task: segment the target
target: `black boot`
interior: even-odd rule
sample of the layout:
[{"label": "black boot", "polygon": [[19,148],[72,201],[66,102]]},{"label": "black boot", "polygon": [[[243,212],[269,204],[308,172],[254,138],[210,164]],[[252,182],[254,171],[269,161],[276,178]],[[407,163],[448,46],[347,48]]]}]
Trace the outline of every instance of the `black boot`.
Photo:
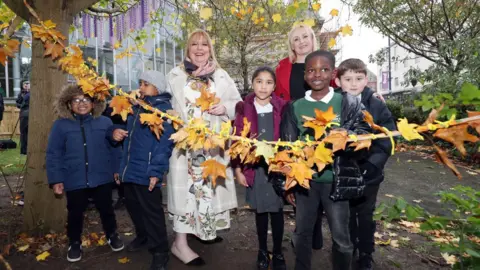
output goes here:
[{"label": "black boot", "polygon": [[269,268],[270,260],[269,255],[267,251],[259,250],[258,252],[257,263],[257,267],[259,270],[262,269],[267,269]]},{"label": "black boot", "polygon": [[151,265],[149,269],[152,270],[167,270],[167,264],[169,260],[169,257],[168,252],[163,252],[165,253],[153,253],[152,256],[153,256]]},{"label": "black boot", "polygon": [[286,270],[286,263],[283,254],[273,254],[272,259],[272,270]]},{"label": "black boot", "polygon": [[368,253],[360,253],[359,264],[359,270],[373,270],[373,261],[372,254]]}]

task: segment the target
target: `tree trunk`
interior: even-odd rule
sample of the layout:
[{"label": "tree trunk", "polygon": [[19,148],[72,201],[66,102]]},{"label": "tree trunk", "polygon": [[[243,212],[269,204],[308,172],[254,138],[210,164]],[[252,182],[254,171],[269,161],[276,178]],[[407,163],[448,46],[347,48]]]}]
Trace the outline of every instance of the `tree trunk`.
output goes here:
[{"label": "tree trunk", "polygon": [[[53,109],[53,100],[67,81],[67,75],[60,70],[57,64],[52,61],[50,57],[44,58],[44,46],[40,39],[32,39],[32,67],[30,108],[29,115],[29,128],[27,169],[25,187],[24,224],[27,230],[52,231],[60,232],[64,230],[67,212],[64,198],[56,198],[48,185],[45,160],[49,131],[56,118]],[[68,11],[62,9],[61,1],[55,0],[47,0],[35,5],[35,10],[43,21],[49,19],[57,24],[56,29],[68,38],[69,25],[73,22],[73,17]],[[30,17],[29,23],[38,24],[34,17]]]},{"label": "tree trunk", "polygon": [[243,93],[248,93],[249,91],[249,84],[248,63],[246,57],[246,50],[243,49],[240,51],[241,57],[240,63],[243,80]]}]

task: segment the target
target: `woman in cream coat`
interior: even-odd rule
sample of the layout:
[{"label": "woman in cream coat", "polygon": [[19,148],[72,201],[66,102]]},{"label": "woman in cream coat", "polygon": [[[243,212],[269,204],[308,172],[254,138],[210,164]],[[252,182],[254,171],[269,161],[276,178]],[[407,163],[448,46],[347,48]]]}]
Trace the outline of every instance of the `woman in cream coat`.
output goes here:
[{"label": "woman in cream coat", "polygon": [[[171,249],[172,253],[186,265],[201,265],[206,263],[189,246],[187,240],[187,234],[192,234],[202,240],[214,242],[217,238],[216,231],[230,228],[230,209],[237,208],[237,198],[231,169],[227,168],[227,179],[218,180],[215,188],[207,181],[201,177],[202,169],[199,165],[205,160],[214,159],[225,165],[229,165],[229,157],[219,148],[207,151],[203,149],[182,151],[175,149],[170,160],[170,170],[167,178],[168,202],[168,210],[173,219],[173,228],[176,233],[176,237]],[[220,68],[216,60],[211,40],[208,34],[202,30],[197,30],[191,34],[188,40],[186,50],[186,58],[183,63],[169,72],[168,79],[173,94],[172,103],[173,108],[185,122],[193,118],[202,118],[210,128],[220,129],[221,124],[234,118],[235,104],[242,100],[233,80],[226,71]],[[200,89],[207,87],[208,92],[214,92],[221,102],[212,106],[202,114],[201,109],[195,106],[195,101],[200,95]]]}]

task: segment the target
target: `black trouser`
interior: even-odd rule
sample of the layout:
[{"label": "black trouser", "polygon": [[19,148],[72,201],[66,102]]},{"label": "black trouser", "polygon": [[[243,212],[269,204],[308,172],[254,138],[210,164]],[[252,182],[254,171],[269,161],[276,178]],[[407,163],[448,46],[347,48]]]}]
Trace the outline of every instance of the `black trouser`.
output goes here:
[{"label": "black trouser", "polygon": [[[319,213],[316,221],[313,233],[312,248],[315,249],[319,250],[319,249],[323,248],[323,241],[322,224],[323,208],[320,204],[319,210],[318,208]],[[293,208],[294,212],[295,214],[296,212],[296,207]],[[295,240],[293,239],[294,244],[295,246]],[[294,234],[296,230],[295,228],[294,232]]]},{"label": "black trouser", "polygon": [[67,235],[71,244],[74,242],[81,242],[81,235],[83,228],[84,211],[87,207],[89,202],[88,199],[89,197],[93,198],[96,207],[99,212],[105,234],[107,238],[116,232],[116,222],[114,210],[112,204],[112,183],[101,185],[94,188],[89,188],[70,191],[66,192],[68,214]]},{"label": "black trouser", "polygon": [[379,189],[379,185],[374,185],[370,186],[367,186],[364,191],[364,195],[360,198],[350,201],[350,234],[351,240],[355,247],[361,253],[366,253],[370,254],[374,252],[374,246],[375,244],[374,235],[376,228],[376,223],[373,219],[373,214],[374,214],[377,195]]},{"label": "black trouser", "polygon": [[334,202],[329,197],[332,184],[319,183],[311,181],[309,190],[301,188],[297,188],[295,195],[297,208],[296,217],[296,226],[295,241],[296,259],[295,270],[311,269],[312,247],[312,242],[315,226],[318,216],[322,214],[319,210],[322,206],[325,211],[327,219],[333,240],[332,251],[333,270],[349,270],[352,257],[353,246],[350,241],[348,221],[349,223],[349,201],[343,201]]},{"label": "black trouser", "polygon": [[282,254],[282,245],[284,229],[284,222],[283,209],[279,209],[279,212],[274,212],[256,213],[256,220],[257,234],[259,245],[259,249],[264,251],[268,250],[267,246],[268,226],[269,215],[270,215],[273,243],[273,254]]},{"label": "black trouser", "polygon": [[20,153],[24,155],[28,154],[27,153],[28,137],[28,125],[29,117],[27,116],[21,116],[20,119]]},{"label": "black trouser", "polygon": [[169,248],[165,220],[165,216],[162,204],[162,197],[161,188],[156,188],[150,192],[146,186],[130,183],[122,183],[124,186],[124,190],[127,209],[134,225],[136,232],[136,236],[142,238],[147,236],[149,251],[152,253],[159,253],[168,252]]}]

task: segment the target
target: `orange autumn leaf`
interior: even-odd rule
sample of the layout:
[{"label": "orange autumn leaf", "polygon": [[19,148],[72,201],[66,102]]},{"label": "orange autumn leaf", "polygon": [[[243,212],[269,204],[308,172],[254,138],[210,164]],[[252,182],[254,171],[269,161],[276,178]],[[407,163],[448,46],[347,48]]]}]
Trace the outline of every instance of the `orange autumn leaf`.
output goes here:
[{"label": "orange autumn leaf", "polygon": [[51,55],[52,59],[53,60],[54,60],[59,57],[63,56],[63,46],[62,46],[58,43],[51,43],[50,41],[46,41],[44,45],[45,49],[44,57],[45,56]]},{"label": "orange autumn leaf", "polygon": [[141,113],[140,116],[140,122],[143,124],[147,123],[150,128],[150,129],[156,136],[159,141],[161,135],[163,132],[163,124],[164,120],[161,118],[155,113]]},{"label": "orange autumn leaf", "polygon": [[4,46],[0,48],[0,63],[5,66],[5,63],[7,59],[7,55],[9,57],[14,57],[15,53],[19,51],[18,50],[20,43],[18,40],[14,39],[9,39]]},{"label": "orange autumn leaf", "polygon": [[[480,135],[480,120],[476,120],[476,121],[469,122],[469,124],[471,127],[476,129],[477,133],[479,133]],[[478,111],[467,111],[468,117],[480,116],[480,112]]]},{"label": "orange autumn leaf", "polygon": [[353,147],[354,145],[355,147],[354,151],[358,151],[362,149],[369,149],[372,143],[372,140],[359,140],[359,141],[351,143],[349,146]]},{"label": "orange autumn leaf", "polygon": [[126,97],[122,96],[114,96],[110,104],[110,107],[114,109],[113,110],[111,115],[117,115],[117,114],[121,115],[123,121],[126,121],[127,117],[129,113],[133,113],[132,106],[132,105]]},{"label": "orange autumn leaf", "polygon": [[365,110],[361,112],[364,114],[364,119],[372,128],[373,129],[382,132],[384,132],[384,129],[380,126],[374,123],[374,121],[373,116],[367,111]]},{"label": "orange autumn leaf", "polygon": [[345,149],[348,138],[348,134],[346,130],[342,129],[336,129],[331,131],[327,137],[323,140],[323,142],[332,144],[332,151],[335,152],[339,150],[343,150]]},{"label": "orange autumn leaf", "polygon": [[333,163],[333,151],[325,147],[325,143],[323,142],[317,146],[314,153],[313,160],[313,161],[317,167],[317,171],[319,172],[323,170],[326,166],[327,165]]},{"label": "orange autumn leaf", "polygon": [[447,166],[457,177],[460,181],[462,178],[462,176],[450,159],[447,157],[447,153],[437,146],[435,145],[433,145],[436,151],[435,153],[435,157],[438,162],[443,164]]},{"label": "orange autumn leaf", "polygon": [[215,97],[215,93],[211,93],[207,90],[204,88],[202,88],[200,92],[201,92],[201,96],[200,97],[196,99],[196,106],[201,108],[202,113],[203,112],[207,110],[213,105],[218,104],[220,101],[221,100],[217,97]]},{"label": "orange autumn leaf", "polygon": [[245,116],[243,119],[243,129],[241,133],[242,138],[243,137],[247,137],[248,133],[250,132],[251,124],[247,119]]},{"label": "orange autumn leaf", "polygon": [[207,160],[201,164],[201,167],[203,167],[202,177],[205,179],[210,178],[212,182],[212,186],[215,187],[216,185],[217,178],[220,177],[226,179],[226,166],[220,163],[214,159],[211,159]]},{"label": "orange autumn leaf", "polygon": [[437,109],[432,109],[430,113],[429,114],[428,118],[426,120],[422,125],[425,126],[429,124],[434,124],[436,119],[437,119],[439,113],[443,110],[444,106],[444,104],[443,104]]},{"label": "orange autumn leaf", "polygon": [[285,168],[284,173],[285,173],[287,177],[295,179],[298,183],[301,186],[308,189],[310,188],[309,182],[312,178],[315,173],[315,171],[310,168],[305,162],[301,161],[298,162],[290,163],[285,164]]},{"label": "orange autumn leaf", "polygon": [[248,157],[250,153],[251,145],[249,142],[239,140],[232,144],[228,150],[228,155],[233,159],[238,158],[243,162]]},{"label": "orange autumn leaf", "polygon": [[182,128],[175,133],[171,135],[170,140],[173,140],[175,145],[175,148],[180,149],[186,149],[187,145],[187,141],[186,139],[188,138],[189,134],[184,128]]},{"label": "orange autumn leaf", "polygon": [[309,127],[315,130],[315,139],[318,140],[324,134],[326,126],[337,116],[333,113],[333,106],[331,106],[326,110],[328,111],[322,111],[318,109],[314,110],[315,114],[315,118],[304,116],[301,117],[305,120],[304,127]]},{"label": "orange autumn leaf", "polygon": [[461,154],[465,156],[467,152],[464,146],[465,141],[476,143],[479,139],[473,135],[468,133],[468,124],[463,124],[455,126],[445,129],[440,129],[435,132],[433,136],[440,138],[453,144],[454,144]]}]

